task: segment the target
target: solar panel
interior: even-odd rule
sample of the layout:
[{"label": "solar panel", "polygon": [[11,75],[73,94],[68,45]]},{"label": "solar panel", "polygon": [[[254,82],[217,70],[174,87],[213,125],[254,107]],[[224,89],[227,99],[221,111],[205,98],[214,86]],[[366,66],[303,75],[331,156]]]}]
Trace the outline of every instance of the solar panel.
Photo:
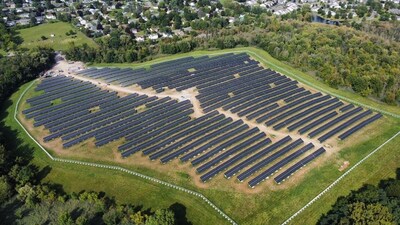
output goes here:
[{"label": "solar panel", "polygon": [[372,117],[362,122],[351,128],[339,136],[339,139],[343,140],[350,136],[351,135],[369,124],[382,117],[382,114],[377,114]]},{"label": "solar panel", "polygon": [[226,161],[217,167],[213,169],[207,173],[201,176],[201,180],[204,182],[208,180],[220,172],[226,169],[231,166],[236,162],[240,160],[241,160],[248,155],[253,153],[263,147],[271,143],[271,140],[268,138],[265,139],[252,146],[245,149],[241,152]]},{"label": "solar panel", "polygon": [[232,168],[225,172],[225,177],[229,179],[231,177],[242,170],[242,169],[260,159],[264,156],[277,149],[281,146],[292,140],[293,139],[289,136],[285,136],[287,137],[283,138],[275,143],[260,151],[248,158]]},{"label": "solar panel", "polygon": [[275,182],[279,184],[290,176],[302,167],[304,166],[325,152],[327,151],[322,147],[320,148],[311,154],[301,160],[274,178]]},{"label": "solar panel", "polygon": [[312,138],[313,137],[314,137],[320,133],[335,125],[340,122],[357,113],[361,111],[362,111],[362,107],[359,107],[355,109],[342,115],[338,117],[333,120],[330,121],[326,124],[311,132],[310,132],[308,136]]},{"label": "solar panel", "polygon": [[272,162],[276,159],[284,155],[285,154],[298,146],[303,143],[303,139],[299,139],[295,141],[286,146],[285,147],[266,158],[262,160],[250,168],[239,175],[237,177],[240,182],[247,178],[251,175],[267,165]]},{"label": "solar panel", "polygon": [[367,111],[362,113],[358,115],[357,115],[344,123],[337,127],[336,127],[320,137],[318,139],[321,143],[328,139],[337,133],[348,127],[354,123],[358,121],[373,112],[370,110]]}]

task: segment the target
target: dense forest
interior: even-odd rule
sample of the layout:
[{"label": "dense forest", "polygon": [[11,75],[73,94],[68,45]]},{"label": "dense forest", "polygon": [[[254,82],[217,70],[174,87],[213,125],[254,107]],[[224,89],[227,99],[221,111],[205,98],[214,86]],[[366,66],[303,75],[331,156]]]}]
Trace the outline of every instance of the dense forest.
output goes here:
[{"label": "dense forest", "polygon": [[285,22],[275,23],[271,21],[271,25],[266,27],[266,30],[259,30],[255,31],[252,39],[252,43],[267,51],[276,58],[289,63],[295,67],[307,71],[315,72],[315,75],[333,87],[351,87],[353,91],[357,92],[363,96],[371,96],[381,99],[390,104],[394,104],[400,100],[400,60],[400,44],[380,37],[346,27],[337,27],[334,29],[325,25],[312,24],[299,22]]},{"label": "dense forest", "polygon": [[400,224],[400,168],[397,171],[397,179],[392,179],[382,180],[378,186],[370,185],[366,185],[356,191],[352,191],[348,196],[338,198],[335,204],[334,204],[329,212],[321,217],[318,223],[320,225],[328,225],[339,224],[343,225],[352,224]]}]

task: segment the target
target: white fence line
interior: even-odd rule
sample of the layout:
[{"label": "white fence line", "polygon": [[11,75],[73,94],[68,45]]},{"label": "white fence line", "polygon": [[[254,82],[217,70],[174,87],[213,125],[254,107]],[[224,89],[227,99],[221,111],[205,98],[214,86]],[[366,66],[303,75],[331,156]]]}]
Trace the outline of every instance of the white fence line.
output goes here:
[{"label": "white fence line", "polygon": [[341,180],[345,177],[352,171],[365,161],[367,159],[379,150],[384,146],[395,138],[399,135],[400,135],[400,131],[387,140],[382,144],[367,155],[354,165],[344,173],[337,179],[321,192],[304,206],[295,213],[285,221],[281,224],[283,225],[290,224],[288,223],[292,220],[299,214],[303,211],[310,206],[332,188]]},{"label": "white fence line", "polygon": [[209,205],[231,224],[236,225],[238,224],[226,214],[213,203],[203,195],[200,193],[187,189],[183,187],[166,182],[137,172],[118,166],[114,166],[102,164],[88,162],[75,160],[65,159],[53,157],[40,143],[30,134],[17,118],[19,104],[22,98],[25,94],[32,86],[36,81],[35,79],[23,92],[19,97],[18,101],[16,103],[14,111],[14,119],[25,132],[46,154],[51,160],[58,162],[77,164],[82,165],[109,169],[121,171],[153,182],[169,187],[173,188],[180,191],[185,192],[194,196],[198,197],[204,201]]}]

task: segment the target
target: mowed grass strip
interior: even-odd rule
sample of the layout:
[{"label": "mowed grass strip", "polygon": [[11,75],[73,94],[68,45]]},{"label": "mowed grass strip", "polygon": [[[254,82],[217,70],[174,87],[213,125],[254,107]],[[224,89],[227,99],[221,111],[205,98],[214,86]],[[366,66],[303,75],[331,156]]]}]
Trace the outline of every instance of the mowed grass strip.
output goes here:
[{"label": "mowed grass strip", "polygon": [[397,137],[391,142],[377,152],[370,158],[368,159],[351,173],[342,180],[326,194],[324,195],[316,202],[296,217],[290,224],[316,224],[321,215],[327,213],[331,208],[331,207],[336,201],[339,196],[346,196],[353,190],[357,190],[365,184],[370,184],[377,185],[381,179],[396,178],[396,169],[400,167],[400,148],[398,147],[400,144],[400,137]]},{"label": "mowed grass strip", "polygon": [[199,198],[193,196],[177,190],[125,173],[113,170],[65,163],[55,162],[48,158],[46,154],[34,143],[13,118],[16,102],[24,90],[31,83],[28,83],[20,87],[2,107],[1,120],[2,124],[7,127],[3,130],[8,132],[7,136],[15,135],[15,139],[18,139],[17,151],[24,151],[33,156],[32,163],[36,165],[41,169],[47,167],[48,172],[42,182],[50,182],[62,185],[63,190],[68,192],[95,191],[104,191],[108,196],[113,197],[120,203],[129,203],[140,206],[146,209],[150,208],[154,210],[168,207],[176,203],[183,204],[186,208],[186,217],[194,224],[228,224],[226,220],[215,211],[214,209]]},{"label": "mowed grass strip", "polygon": [[[30,49],[37,47],[50,47],[56,50],[66,50],[73,43],[76,45],[80,45],[85,43],[93,47],[97,44],[90,38],[86,36],[81,32],[70,24],[65,22],[57,22],[55,23],[48,23],[29,28],[18,30],[20,36],[23,40],[21,47]],[[67,36],[67,34],[65,34],[71,30],[77,33],[72,35]],[[44,40],[42,36],[45,38]]]}]

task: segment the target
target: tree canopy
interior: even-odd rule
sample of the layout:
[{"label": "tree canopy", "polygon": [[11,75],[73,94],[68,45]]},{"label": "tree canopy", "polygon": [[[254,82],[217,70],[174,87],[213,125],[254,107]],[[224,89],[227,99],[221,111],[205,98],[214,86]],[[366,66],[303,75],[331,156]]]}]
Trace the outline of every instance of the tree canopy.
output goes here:
[{"label": "tree canopy", "polygon": [[54,53],[52,49],[40,48],[29,51],[19,52],[15,52],[13,56],[1,58],[0,61],[0,101],[4,101],[7,97],[13,93],[15,89],[23,83],[27,82],[35,78],[42,72],[50,68],[54,63]]},{"label": "tree canopy", "polygon": [[392,179],[382,180],[378,186],[370,185],[366,185],[359,189],[351,192],[349,195],[343,197],[339,197],[334,205],[333,205],[331,210],[320,218],[318,224],[321,225],[327,225],[340,224],[344,225],[349,224],[400,224],[400,168],[397,172],[398,175],[396,179]]}]

